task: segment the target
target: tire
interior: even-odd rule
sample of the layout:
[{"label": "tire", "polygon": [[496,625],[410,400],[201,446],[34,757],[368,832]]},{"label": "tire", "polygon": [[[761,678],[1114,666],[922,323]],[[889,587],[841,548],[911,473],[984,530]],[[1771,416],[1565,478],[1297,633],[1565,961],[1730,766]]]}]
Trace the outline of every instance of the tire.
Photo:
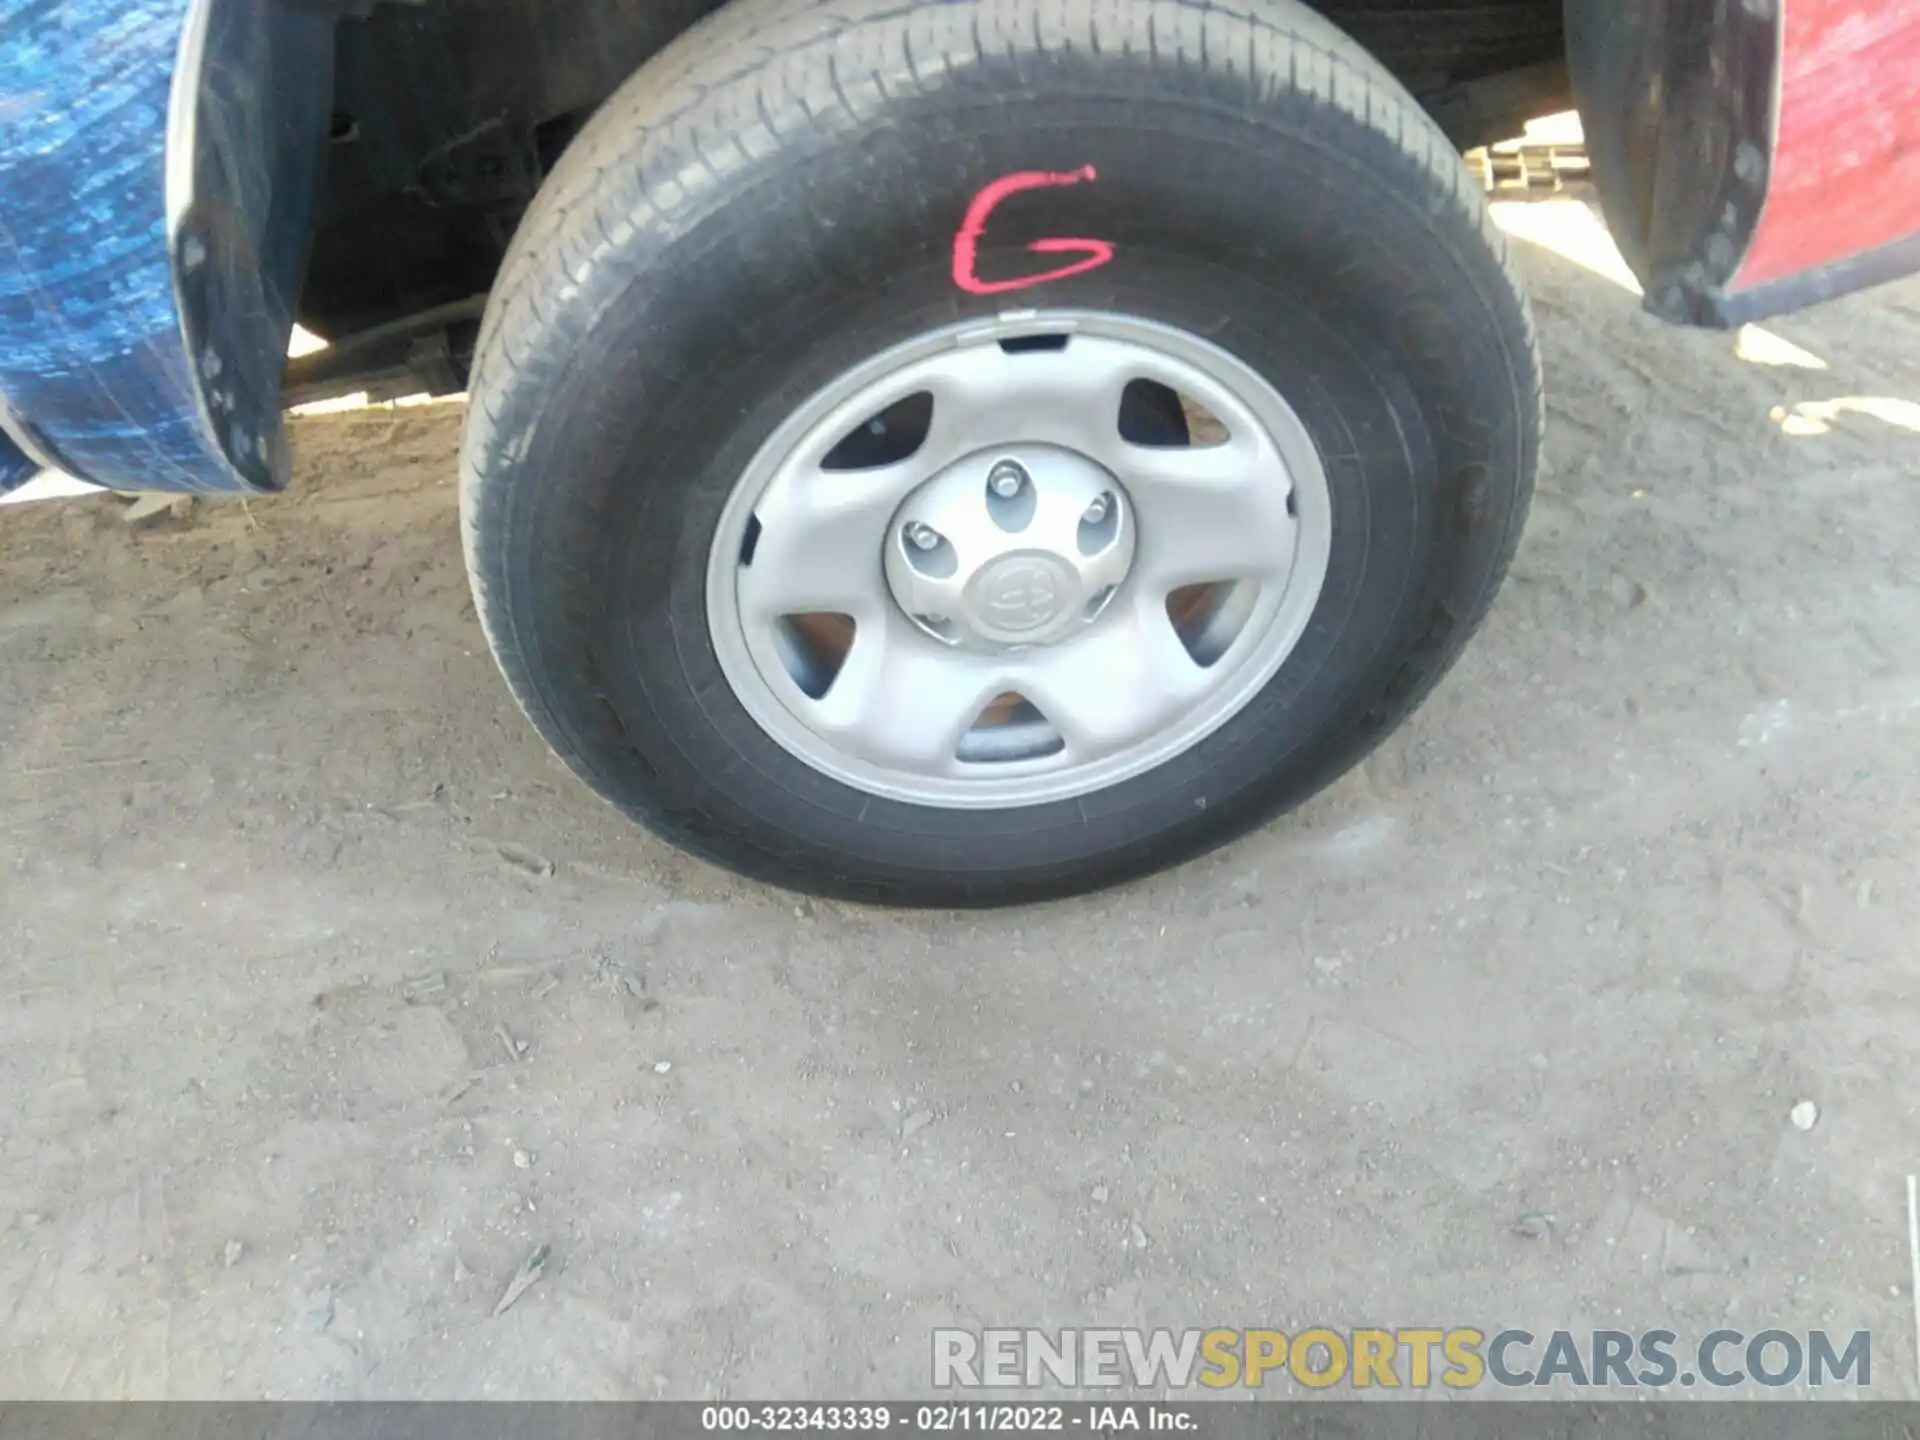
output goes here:
[{"label": "tire", "polygon": [[[914,905],[989,905],[1054,897],[1106,886],[1203,853],[1302,801],[1351,767],[1423,699],[1480,624],[1516,547],[1531,490],[1542,416],[1530,314],[1478,190],[1435,125],[1379,65],[1320,17],[1289,0],[836,0],[735,0],[676,41],[609,100],[565,154],[520,228],[491,299],[473,373],[460,483],[464,541],[481,621],[516,700],[559,756],[603,798],[682,848],[777,885],[847,898]],[[756,719],[726,667],[709,601],[710,558],[737,486],[794,412],[838,377],[930,331],[1003,315],[1016,306],[1123,318],[1199,338],[1282,395],[1309,439],[1329,507],[1324,576],[1278,669],[1225,720],[1147,770],[1090,791],[1020,805],[918,803],[822,773]],[[955,255],[964,217],[999,176],[1051,173],[1053,187],[995,210],[972,258]],[[1016,290],[990,290],[1048,265],[1070,273]],[[1026,242],[1048,233],[1099,237],[1032,253]],[[1060,183],[1083,165],[1098,181]]]}]

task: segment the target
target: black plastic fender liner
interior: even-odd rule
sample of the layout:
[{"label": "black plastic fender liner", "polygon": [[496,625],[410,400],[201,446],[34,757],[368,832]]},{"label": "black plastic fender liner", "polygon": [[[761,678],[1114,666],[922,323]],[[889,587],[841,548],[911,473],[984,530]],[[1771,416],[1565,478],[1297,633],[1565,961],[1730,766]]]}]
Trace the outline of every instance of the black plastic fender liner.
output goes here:
[{"label": "black plastic fender liner", "polygon": [[281,382],[306,261],[331,109],[336,6],[328,0],[197,0],[183,43],[169,124],[166,187],[167,228],[182,329],[195,370],[204,421],[228,465],[253,489],[281,489],[291,469],[281,423]]},{"label": "black plastic fender liner", "polygon": [[1616,244],[1645,289],[1647,310],[1679,324],[1721,324],[1720,304],[1753,238],[1763,204],[1774,128],[1782,27],[1779,0],[1565,0],[1569,64],[1596,187]]}]

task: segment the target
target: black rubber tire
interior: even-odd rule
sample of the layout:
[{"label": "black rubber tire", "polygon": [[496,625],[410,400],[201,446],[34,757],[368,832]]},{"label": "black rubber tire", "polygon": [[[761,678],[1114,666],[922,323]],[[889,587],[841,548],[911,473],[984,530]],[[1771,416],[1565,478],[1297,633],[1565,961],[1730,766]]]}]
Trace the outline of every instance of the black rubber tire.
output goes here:
[{"label": "black rubber tire", "polygon": [[[619,91],[576,139],[523,223],[490,302],[473,375],[460,489],[467,556],[484,628],[519,704],[564,761],[605,798],[676,844],[746,873],[798,889],[892,903],[972,905],[1045,898],[1104,886],[1207,851],[1323,788],[1395,726],[1438,680],[1483,617],[1519,539],[1536,463],[1541,395],[1531,323],[1504,246],[1455,150],[1388,73],[1328,23],[1291,0],[735,0],[674,43]],[[1160,768],[1089,797],[1015,810],[940,811],[883,800],[819,776],[766,737],[732,696],[709,640],[704,595],[708,547],[723,504],[753,453],[799,401],[856,362],[928,328],[1012,305],[1112,309],[1202,333],[1264,374],[1302,417],[1320,450],[1334,498],[1333,550],[1325,590],[1306,635],[1269,685],[1229,723]],[[980,275],[1033,273],[1026,242],[1048,232],[1110,239],[1110,263],[1006,297],[962,293],[951,276],[953,238],[971,197],[1000,175],[1091,165],[1099,180],[1003,207],[982,244]]]}]

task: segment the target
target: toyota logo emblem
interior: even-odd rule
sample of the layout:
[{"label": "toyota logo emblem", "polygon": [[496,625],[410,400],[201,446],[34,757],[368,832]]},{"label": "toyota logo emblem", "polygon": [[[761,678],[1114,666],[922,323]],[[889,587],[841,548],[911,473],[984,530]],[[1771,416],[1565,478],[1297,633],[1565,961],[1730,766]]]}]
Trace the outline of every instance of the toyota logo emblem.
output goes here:
[{"label": "toyota logo emblem", "polygon": [[1039,560],[1016,558],[994,567],[984,578],[980,588],[984,617],[994,629],[1015,633],[1025,633],[1042,628],[1057,617],[1061,608],[1060,583],[1053,567]]}]

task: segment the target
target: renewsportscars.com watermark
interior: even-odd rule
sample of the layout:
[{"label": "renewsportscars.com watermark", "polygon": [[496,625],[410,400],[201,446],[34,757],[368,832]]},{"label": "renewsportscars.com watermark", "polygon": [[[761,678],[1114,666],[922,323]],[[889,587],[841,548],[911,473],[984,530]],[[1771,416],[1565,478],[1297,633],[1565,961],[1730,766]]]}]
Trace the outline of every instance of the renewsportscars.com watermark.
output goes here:
[{"label": "renewsportscars.com watermark", "polygon": [[938,1389],[1044,1388],[1253,1389],[1287,1383],[1320,1390],[1346,1383],[1355,1390],[1567,1386],[1581,1389],[1847,1385],[1863,1390],[1871,1386],[1871,1334],[1865,1330],[1838,1337],[1823,1330],[1712,1331],[1690,1345],[1671,1330],[1493,1331],[1470,1328],[1313,1328],[1289,1334],[1275,1329],[1142,1330],[1136,1329],[937,1329],[933,1332],[932,1383]]}]

